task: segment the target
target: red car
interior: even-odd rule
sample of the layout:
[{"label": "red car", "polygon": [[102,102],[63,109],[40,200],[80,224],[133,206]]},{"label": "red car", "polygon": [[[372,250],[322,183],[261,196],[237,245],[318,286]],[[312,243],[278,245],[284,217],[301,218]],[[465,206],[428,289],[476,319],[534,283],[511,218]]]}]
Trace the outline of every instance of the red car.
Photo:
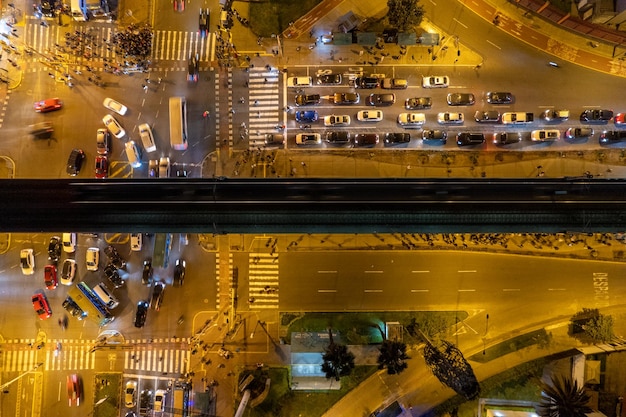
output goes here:
[{"label": "red car", "polygon": [[46,99],[35,103],[34,106],[35,111],[43,113],[58,110],[62,107],[62,103],[63,104],[59,98],[49,98],[51,99]]},{"label": "red car", "polygon": [[67,376],[67,389],[69,406],[75,405],[78,406],[80,405],[81,389],[81,382],[80,377],[76,374],[71,374]]},{"label": "red car", "polygon": [[108,159],[106,156],[102,155],[98,155],[95,160],[95,178],[99,179],[103,179],[107,178],[108,174]]},{"label": "red car", "polygon": [[183,12],[185,9],[185,0],[173,0],[174,11]]},{"label": "red car", "polygon": [[36,312],[41,320],[45,320],[51,316],[52,312],[45,294],[41,293],[38,293],[32,296],[32,301],[35,312]]},{"label": "red car", "polygon": [[614,119],[614,123],[617,124],[625,124],[626,122],[626,113],[619,113],[615,115]]},{"label": "red car", "polygon": [[57,267],[54,265],[46,265],[44,269],[44,281],[47,289],[51,290],[55,289],[58,285],[57,274]]}]

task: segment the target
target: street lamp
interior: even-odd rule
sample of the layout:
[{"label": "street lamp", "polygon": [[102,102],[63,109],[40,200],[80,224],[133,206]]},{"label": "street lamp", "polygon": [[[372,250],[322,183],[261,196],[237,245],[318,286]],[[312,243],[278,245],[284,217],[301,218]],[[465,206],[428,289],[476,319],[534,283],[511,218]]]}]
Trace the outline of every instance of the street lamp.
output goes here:
[{"label": "street lamp", "polygon": [[37,370],[37,369],[43,365],[43,363],[38,363],[34,368],[23,373],[11,380],[1,386],[0,385],[0,390],[3,390],[14,382],[26,375]]}]

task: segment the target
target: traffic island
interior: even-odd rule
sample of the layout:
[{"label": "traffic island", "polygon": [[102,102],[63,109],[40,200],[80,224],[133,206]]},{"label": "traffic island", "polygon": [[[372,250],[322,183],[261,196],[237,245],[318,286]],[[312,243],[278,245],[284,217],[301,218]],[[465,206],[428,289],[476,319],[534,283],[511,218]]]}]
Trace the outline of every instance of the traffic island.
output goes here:
[{"label": "traffic island", "polygon": [[94,378],[94,395],[93,402],[94,406],[93,415],[95,417],[118,417],[120,414],[120,409],[119,405],[121,402],[120,394],[122,389],[122,373],[97,373]]}]

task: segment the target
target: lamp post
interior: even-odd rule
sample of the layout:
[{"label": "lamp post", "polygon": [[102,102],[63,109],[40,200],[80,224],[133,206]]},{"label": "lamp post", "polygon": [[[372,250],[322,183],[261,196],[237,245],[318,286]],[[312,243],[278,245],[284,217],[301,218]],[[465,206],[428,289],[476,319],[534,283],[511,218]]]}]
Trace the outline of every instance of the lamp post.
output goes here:
[{"label": "lamp post", "polygon": [[34,368],[23,373],[19,375],[13,379],[0,386],[0,390],[3,390],[14,382],[18,380],[28,374],[35,371],[44,364],[42,363],[38,363]]}]

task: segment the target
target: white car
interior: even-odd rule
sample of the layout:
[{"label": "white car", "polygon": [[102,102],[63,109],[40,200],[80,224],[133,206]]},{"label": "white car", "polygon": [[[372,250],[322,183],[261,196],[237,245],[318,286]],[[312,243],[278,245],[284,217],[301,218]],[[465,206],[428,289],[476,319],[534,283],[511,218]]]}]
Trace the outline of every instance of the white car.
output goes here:
[{"label": "white car", "polygon": [[129,380],[126,384],[125,397],[125,405],[127,408],[131,408],[135,407],[136,403],[136,399],[137,381],[133,380]]},{"label": "white car", "polygon": [[439,124],[462,124],[464,121],[464,114],[462,113],[450,112],[445,112],[443,113],[438,113],[437,119]]},{"label": "white car", "polygon": [[301,76],[297,77],[292,77],[288,78],[287,82],[287,86],[290,87],[308,87],[312,86],[312,78],[307,76]]},{"label": "white car", "polygon": [[550,142],[558,140],[560,136],[560,130],[535,130],[531,132],[531,141],[540,142]]},{"label": "white car", "polygon": [[141,153],[139,149],[136,145],[134,141],[130,141],[125,143],[125,150],[129,164],[134,168],[139,168],[141,165]]},{"label": "white car", "polygon": [[153,408],[154,413],[155,412],[163,412],[165,408],[165,399],[166,391],[161,389],[160,389],[155,392],[155,394]]},{"label": "white car", "polygon": [[362,110],[357,113],[357,120],[360,121],[373,122],[377,122],[383,120],[383,112],[379,110]]},{"label": "white car", "polygon": [[425,88],[445,88],[449,86],[449,78],[446,76],[429,76],[427,77],[423,77],[422,86]]},{"label": "white car", "polygon": [[29,248],[20,250],[20,264],[23,275],[30,275],[34,274],[35,266],[35,260],[33,250],[34,249]]},{"label": "white car", "polygon": [[113,116],[107,114],[102,119],[105,126],[109,131],[113,135],[117,138],[121,138],[125,135],[125,131]]},{"label": "white car", "polygon": [[151,152],[156,151],[156,146],[151,128],[148,124],[145,123],[138,126],[139,134],[143,145],[146,152],[150,153]]},{"label": "white car", "polygon": [[170,158],[168,157],[161,157],[159,160],[159,175],[158,173],[159,178],[169,178],[170,174]]},{"label": "white car", "polygon": [[117,101],[110,98],[105,98],[103,102],[104,107],[105,107],[110,110],[115,112],[120,115],[125,115],[127,111],[128,110],[126,106]]},{"label": "white car", "polygon": [[77,240],[76,239],[76,233],[63,233],[62,238],[62,244],[64,252],[69,253],[74,253],[76,249]]},{"label": "white car", "polygon": [[130,236],[130,241],[131,251],[141,251],[142,247],[142,234],[140,233],[131,233]]},{"label": "white car", "polygon": [[87,249],[86,256],[86,262],[87,270],[90,271],[97,271],[99,267],[99,248],[95,247],[91,247]]},{"label": "white car", "polygon": [[401,113],[398,117],[397,121],[399,125],[406,126],[420,126],[424,124],[426,120],[426,117],[424,113]]},{"label": "white car", "polygon": [[350,116],[346,115],[330,115],[324,117],[324,125],[327,126],[346,126],[350,125],[351,120]]}]

